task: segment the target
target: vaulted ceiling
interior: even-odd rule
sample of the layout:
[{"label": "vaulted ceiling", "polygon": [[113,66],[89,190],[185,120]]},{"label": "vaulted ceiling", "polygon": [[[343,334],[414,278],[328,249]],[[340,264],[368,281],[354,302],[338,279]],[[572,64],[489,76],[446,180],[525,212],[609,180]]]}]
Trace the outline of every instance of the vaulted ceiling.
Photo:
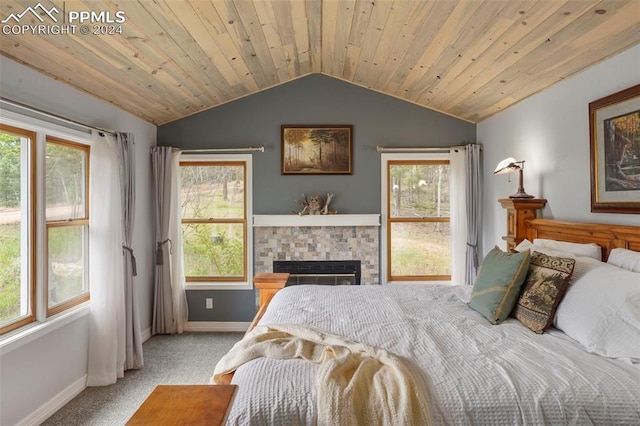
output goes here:
[{"label": "vaulted ceiling", "polygon": [[[115,105],[151,123],[161,125],[312,73],[321,73],[472,122],[478,122],[578,72],[640,42],[640,0],[214,0],[152,0],[67,1],[3,0],[0,4],[1,25],[0,52],[6,56]],[[83,28],[70,12],[95,12]],[[50,33],[54,26],[76,25],[65,34]],[[46,33],[32,34],[41,30],[24,30],[24,24],[44,27]]]}]

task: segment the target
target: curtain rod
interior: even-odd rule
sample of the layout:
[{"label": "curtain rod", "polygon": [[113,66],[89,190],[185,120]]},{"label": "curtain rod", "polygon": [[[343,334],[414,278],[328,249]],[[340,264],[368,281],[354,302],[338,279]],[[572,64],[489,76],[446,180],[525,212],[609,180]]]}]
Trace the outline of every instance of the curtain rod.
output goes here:
[{"label": "curtain rod", "polygon": [[187,154],[204,153],[210,153],[233,152],[254,152],[258,151],[260,152],[264,152],[264,146],[260,146],[258,147],[234,148],[219,148],[197,149],[181,150],[181,153]]},{"label": "curtain rod", "polygon": [[378,145],[376,148],[377,152],[381,153],[388,152],[400,152],[398,153],[405,152],[449,152],[452,147],[384,147]]},{"label": "curtain rod", "polygon": [[[377,152],[381,153],[388,152],[402,153],[417,152],[448,152],[453,149],[465,149],[466,145],[453,146],[447,147],[385,147],[378,145],[376,148]],[[480,146],[481,150],[483,148]]]},{"label": "curtain rod", "polygon": [[89,125],[54,114],[32,107],[21,103],[4,98],[0,98],[0,102],[1,102],[39,114],[57,120],[68,123],[88,129],[110,134],[114,136],[117,136],[116,132],[108,130],[94,126]]}]

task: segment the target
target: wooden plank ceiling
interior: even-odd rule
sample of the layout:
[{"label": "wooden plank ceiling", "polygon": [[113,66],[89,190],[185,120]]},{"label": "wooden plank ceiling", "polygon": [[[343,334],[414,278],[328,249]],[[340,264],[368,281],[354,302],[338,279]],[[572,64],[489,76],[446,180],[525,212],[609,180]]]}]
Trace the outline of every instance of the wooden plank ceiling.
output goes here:
[{"label": "wooden plank ceiling", "polygon": [[[81,90],[112,103],[149,122],[160,125],[312,73],[321,73],[476,123],[553,84],[640,42],[640,0],[414,0],[194,0],[40,1],[49,10],[53,6],[65,11],[109,11],[113,19],[117,10],[126,13],[121,35],[80,35],[78,26],[74,35],[1,34],[0,53]],[[2,20],[36,5],[37,0],[1,1],[0,16]],[[18,24],[42,24],[33,13],[22,16]],[[15,18],[2,25],[16,25]]]}]

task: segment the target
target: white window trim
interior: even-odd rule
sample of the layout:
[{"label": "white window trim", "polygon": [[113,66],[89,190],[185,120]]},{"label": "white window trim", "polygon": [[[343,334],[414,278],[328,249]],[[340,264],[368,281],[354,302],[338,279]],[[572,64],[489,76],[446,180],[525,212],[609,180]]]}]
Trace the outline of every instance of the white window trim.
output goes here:
[{"label": "white window trim", "polygon": [[41,321],[36,321],[12,331],[0,337],[0,357],[18,348],[57,330],[62,327],[90,314],[90,300],[45,319]]},{"label": "white window trim", "polygon": [[[30,275],[33,271],[32,264],[33,260],[30,255],[30,248],[32,233],[36,229],[30,229],[30,225],[31,197],[26,197],[21,200],[21,279],[22,283],[29,281]],[[31,175],[30,164],[30,150],[21,150],[20,162],[21,174],[20,178],[21,182],[20,187],[21,194],[30,194],[30,183],[29,179]],[[21,285],[20,293],[21,309],[20,315],[23,316],[27,315],[27,311],[29,299],[31,297],[30,286],[25,287]]]},{"label": "white window trim", "polygon": [[414,285],[428,285],[451,284],[451,281],[398,281],[388,282],[387,279],[387,249],[389,243],[387,239],[388,231],[388,213],[387,209],[389,188],[389,183],[387,179],[387,170],[389,161],[412,161],[435,160],[450,160],[450,156],[448,152],[440,153],[395,153],[381,154],[381,185],[382,189],[381,194],[381,224],[380,247],[380,283],[383,285],[409,284]]},{"label": "white window trim", "polygon": [[[37,303],[34,307],[35,321],[17,329],[0,336],[0,356],[16,349],[30,342],[46,335],[90,313],[90,300],[69,309],[47,318],[45,303]],[[44,170],[44,164],[45,154],[43,149],[47,135],[77,143],[92,146],[90,131],[82,131],[61,126],[47,121],[5,110],[0,108],[0,123],[36,133],[36,164],[37,170]],[[36,300],[44,301],[44,242],[44,238],[38,238],[36,243],[38,256],[36,267]],[[36,179],[37,203],[35,231],[43,237],[45,228],[44,179]]]},{"label": "white window trim", "polygon": [[239,282],[226,282],[222,281],[190,283],[185,281],[185,290],[249,290],[253,289],[253,254],[254,250],[252,220],[253,216],[253,179],[252,175],[253,169],[252,164],[253,154],[181,154],[181,161],[200,162],[217,162],[226,161],[245,162],[246,166],[246,180],[245,184],[246,198],[246,221],[247,245],[246,249],[247,275],[247,280]]},{"label": "white window trim", "polygon": [[46,132],[47,135],[56,137],[85,145],[90,145],[90,130],[82,131],[66,127],[32,117],[5,110],[0,108],[0,122],[7,125],[37,132]]}]

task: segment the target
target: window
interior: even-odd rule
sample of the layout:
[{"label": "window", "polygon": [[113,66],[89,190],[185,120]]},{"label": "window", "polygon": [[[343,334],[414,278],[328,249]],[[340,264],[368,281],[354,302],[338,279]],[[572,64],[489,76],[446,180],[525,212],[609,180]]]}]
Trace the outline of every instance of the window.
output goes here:
[{"label": "window", "polygon": [[88,264],[89,217],[88,202],[89,146],[46,134],[43,130],[32,130],[0,124],[0,176],[3,183],[0,192],[0,335],[25,325],[60,313],[89,299]]},{"label": "window", "polygon": [[[186,282],[192,284],[215,283],[245,283],[249,281],[250,236],[247,227],[247,219],[250,215],[250,159],[240,161],[212,159],[216,156],[208,156],[206,160],[180,162],[182,181],[181,196],[184,268]],[[239,154],[240,159],[247,157]]]},{"label": "window", "polygon": [[384,180],[386,189],[384,198],[387,204],[383,208],[385,213],[386,281],[447,281],[451,279],[451,248],[449,186],[449,161],[445,159],[417,159],[414,155],[413,159],[389,159],[385,161],[386,167]]},{"label": "window", "polygon": [[0,124],[0,178],[2,182],[0,189],[0,332],[4,333],[34,321],[35,279],[34,259],[35,255],[35,197],[35,155],[36,133],[29,131]]},{"label": "window", "polygon": [[88,271],[88,229],[89,225],[88,190],[89,147],[47,136],[45,162],[46,206],[45,212],[46,224],[46,282],[47,316],[52,315],[89,298]]}]

